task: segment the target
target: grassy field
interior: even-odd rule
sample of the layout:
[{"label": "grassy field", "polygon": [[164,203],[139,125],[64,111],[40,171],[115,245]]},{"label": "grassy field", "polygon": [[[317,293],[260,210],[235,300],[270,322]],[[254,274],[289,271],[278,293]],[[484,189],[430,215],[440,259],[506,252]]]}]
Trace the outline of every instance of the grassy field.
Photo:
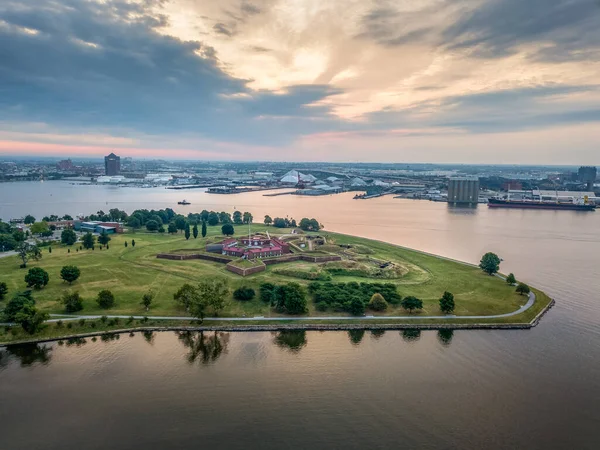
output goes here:
[{"label": "grassy field", "polygon": [[[292,281],[306,285],[311,281],[295,277],[275,273],[285,268],[287,274],[299,270],[311,271],[318,266],[305,262],[293,262],[268,266],[266,271],[243,278],[226,270],[225,264],[200,260],[176,261],[156,258],[157,253],[198,249],[203,250],[206,243],[221,240],[220,227],[209,227],[207,238],[185,240],[183,234],[173,235],[141,232],[112,236],[109,249],[81,250],[77,252],[73,246],[69,254],[66,247],[55,245],[51,253],[44,247],[41,261],[31,261],[27,267],[41,267],[48,271],[50,278],[49,285],[33,293],[39,308],[50,313],[64,313],[64,308],[60,301],[61,295],[68,290],[78,290],[84,300],[83,314],[162,315],[181,315],[186,312],[178,308],[173,300],[173,294],[182,284],[221,277],[226,278],[232,291],[243,284],[256,289],[261,282],[283,283]],[[402,296],[413,295],[423,300],[424,308],[420,315],[440,315],[438,300],[446,289],[455,295],[456,315],[492,315],[515,311],[526,302],[526,297],[517,295],[512,287],[496,277],[488,276],[477,268],[387,244],[354,237],[324,232],[328,242],[325,247],[328,251],[343,250],[339,245],[352,246],[367,264],[369,258],[391,262],[397,266],[402,276],[391,279],[380,279],[332,274],[332,282],[390,282],[396,284]],[[0,258],[0,280],[7,283],[10,297],[13,292],[26,289],[24,278],[27,270],[19,268],[19,259],[15,256]],[[230,299],[228,306],[221,315],[229,317],[256,315],[274,317],[279,316],[256,297],[250,302],[241,302]],[[505,321],[512,323],[529,322],[550,300],[540,292],[537,303],[529,311]],[[60,279],[59,272],[63,265],[77,265],[81,271],[81,277],[71,287]],[[100,309],[94,300],[101,289],[110,289],[115,295],[117,305],[109,310]],[[147,313],[140,303],[143,294],[151,288],[157,296]],[[385,315],[407,315],[402,308],[390,305]],[[313,302],[309,300],[309,315],[332,315],[331,311],[322,313],[315,310]],[[254,224],[252,232],[265,231],[267,227]],[[135,248],[131,244],[132,238],[136,243]]]}]

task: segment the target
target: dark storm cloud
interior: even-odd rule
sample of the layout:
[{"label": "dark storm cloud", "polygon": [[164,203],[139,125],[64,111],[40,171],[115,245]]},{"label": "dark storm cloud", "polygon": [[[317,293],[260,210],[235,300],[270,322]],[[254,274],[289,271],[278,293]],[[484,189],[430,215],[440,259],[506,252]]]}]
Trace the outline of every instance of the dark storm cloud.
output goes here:
[{"label": "dark storm cloud", "polygon": [[466,48],[473,49],[477,55],[485,57],[501,57],[514,52],[519,45],[537,42],[545,44],[538,56],[546,59],[559,60],[578,59],[580,51],[593,49],[597,50],[600,45],[600,3],[596,0],[488,0],[474,10],[461,16],[454,24],[446,29],[443,34],[444,41],[449,43],[449,48],[455,49]]},{"label": "dark storm cloud", "polygon": [[[150,14],[147,5],[131,5],[117,0],[103,4],[70,0],[58,4],[50,0],[40,0],[25,6],[18,2],[1,3],[0,20],[8,24],[0,28],[0,121],[43,122],[56,126],[90,128],[129,129],[151,134],[197,133],[208,138],[264,144],[284,142],[312,129],[309,114],[326,120],[329,112],[324,108],[308,108],[304,106],[336,93],[330,89],[322,86],[291,88],[288,94],[253,93],[246,86],[247,81],[234,78],[220,70],[215,49],[196,41],[185,42],[157,33],[154,28],[164,23],[164,17]],[[277,120],[276,126],[266,117],[295,116],[293,124]],[[27,33],[25,29],[40,31],[35,35]],[[240,94],[247,96],[243,100],[235,97]]]},{"label": "dark storm cloud", "polygon": [[514,54],[523,44],[537,44],[537,48],[532,49],[532,58],[549,61],[583,60],[600,57],[600,0],[485,0],[478,4],[464,3],[449,0],[414,11],[399,11],[392,3],[378,2],[374,8],[362,17],[361,23],[362,31],[358,37],[371,39],[383,45],[396,46],[427,43],[449,50],[465,50],[472,56],[484,58],[499,58]]},{"label": "dark storm cloud", "polygon": [[248,15],[253,15],[261,13],[261,9],[255,5],[251,3],[246,1],[242,1],[241,6],[241,8],[242,12]]}]

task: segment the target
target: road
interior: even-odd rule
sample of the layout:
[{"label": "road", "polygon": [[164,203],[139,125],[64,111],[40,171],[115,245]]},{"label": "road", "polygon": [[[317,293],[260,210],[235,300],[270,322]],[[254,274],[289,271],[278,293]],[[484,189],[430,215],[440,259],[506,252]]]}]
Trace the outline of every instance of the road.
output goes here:
[{"label": "road", "polygon": [[[489,319],[504,318],[518,315],[526,311],[535,303],[536,297],[534,293],[530,292],[527,302],[517,310],[509,313],[490,315],[449,315],[427,316],[416,315],[402,316],[374,316],[370,315],[364,316],[305,316],[283,317],[266,317],[262,316],[248,317],[205,317],[204,320],[209,320],[233,322],[258,321],[294,321],[313,320],[317,321],[332,320],[346,321],[363,320],[410,320],[433,319],[447,320],[452,319]],[[97,315],[89,315],[67,316],[56,314],[51,314],[51,316],[56,318],[48,320],[48,322],[56,322],[60,320],[98,319],[103,316]],[[147,316],[151,320],[179,320],[184,321],[197,320],[193,317],[178,316]],[[146,316],[110,315],[106,315],[107,318],[114,318],[125,319],[132,317],[135,319],[141,319]]]}]

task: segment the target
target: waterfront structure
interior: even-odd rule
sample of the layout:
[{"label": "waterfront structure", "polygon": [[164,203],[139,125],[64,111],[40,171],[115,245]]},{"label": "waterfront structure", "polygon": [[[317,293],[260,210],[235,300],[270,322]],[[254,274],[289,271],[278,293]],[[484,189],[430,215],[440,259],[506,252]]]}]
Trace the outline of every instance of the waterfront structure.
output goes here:
[{"label": "waterfront structure", "polygon": [[115,176],[120,174],[120,157],[112,153],[104,157],[105,165],[105,175],[110,176]]},{"label": "waterfront structure", "polygon": [[448,202],[452,204],[477,204],[479,195],[479,178],[474,176],[458,176],[448,178]]},{"label": "waterfront structure", "polygon": [[206,251],[209,252],[246,259],[251,259],[281,256],[286,253],[290,252],[288,244],[279,239],[261,235],[255,235],[253,236],[238,238],[230,238],[223,241],[219,244],[210,244],[206,246]]}]

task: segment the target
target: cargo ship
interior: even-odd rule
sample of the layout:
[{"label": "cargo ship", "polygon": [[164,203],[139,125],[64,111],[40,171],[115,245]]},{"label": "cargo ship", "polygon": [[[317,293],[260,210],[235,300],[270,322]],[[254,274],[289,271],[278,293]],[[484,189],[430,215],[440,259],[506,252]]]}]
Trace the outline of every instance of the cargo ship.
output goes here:
[{"label": "cargo ship", "polygon": [[593,211],[597,208],[595,204],[584,203],[564,202],[534,201],[536,200],[509,200],[494,198],[490,198],[488,201],[488,207],[507,208],[536,209],[563,210],[588,211]]}]

